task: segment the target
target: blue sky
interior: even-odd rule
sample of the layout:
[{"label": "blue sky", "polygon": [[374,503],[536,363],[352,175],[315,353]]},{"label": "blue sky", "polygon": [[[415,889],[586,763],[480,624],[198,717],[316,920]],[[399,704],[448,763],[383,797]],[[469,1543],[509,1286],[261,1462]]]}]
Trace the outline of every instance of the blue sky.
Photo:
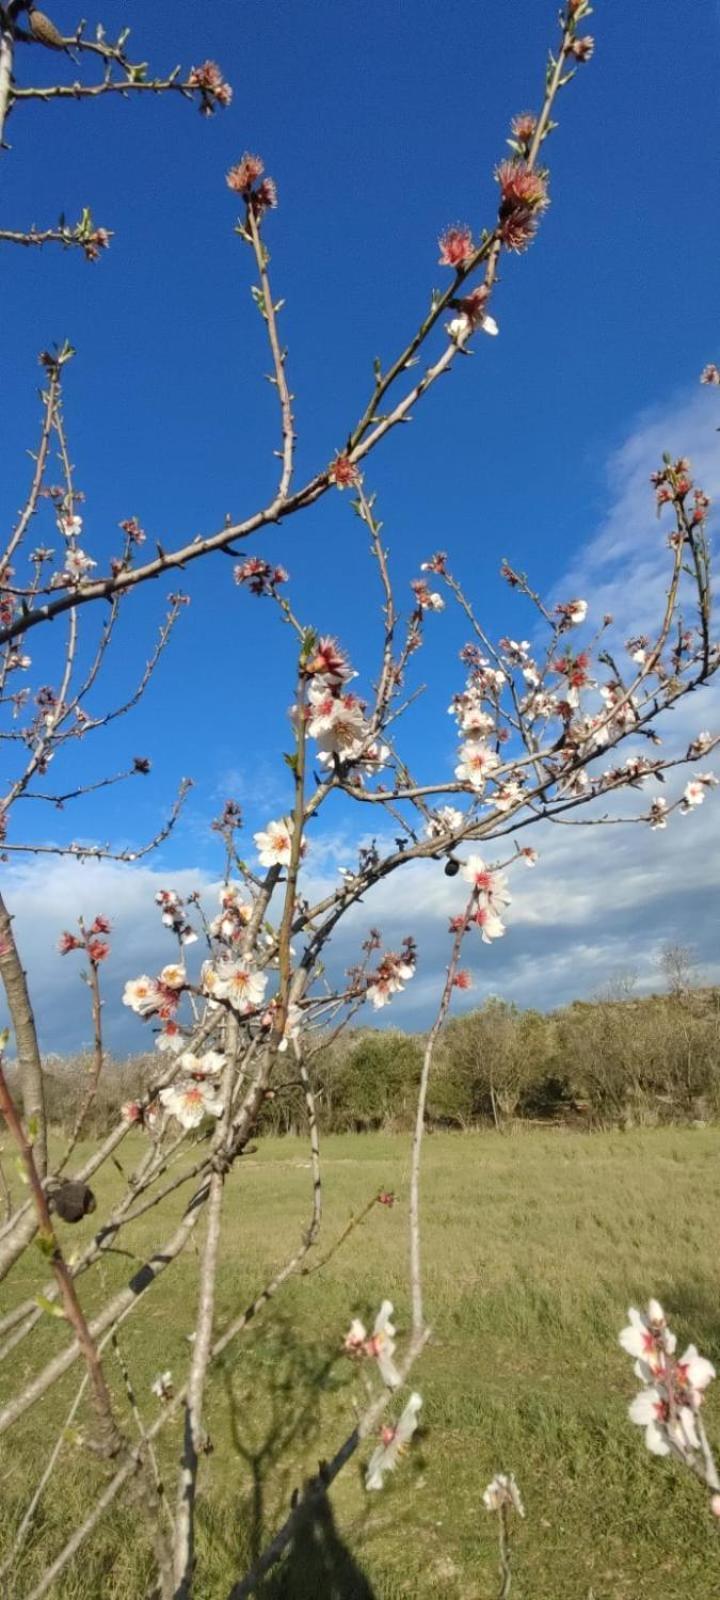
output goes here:
[{"label": "blue sky", "polygon": [[[93,267],[77,255],[5,249],[0,260],[3,305],[2,474],[0,505],[8,522],[23,497],[38,411],[36,355],[42,346],[69,336],[79,353],[68,375],[66,408],[78,481],[87,494],[85,546],[103,567],[116,544],[119,518],[134,514],[168,547],[248,512],[266,496],[275,471],[276,420],[262,327],[250,300],[251,258],[231,230],[237,211],[223,174],[246,148],[259,151],[279,186],[280,208],[267,223],[274,289],[287,300],[282,324],[296,404],[299,480],[329,459],[367,400],[374,355],[387,362],[422,315],[444,272],[437,264],[437,236],[448,222],[491,223],[496,200],[492,177],[513,113],[538,104],[546,47],[556,36],[553,0],[366,4],[214,1],[210,7],[156,0],[138,11],[130,51],[159,69],[216,58],[236,90],[231,110],[206,120],[182,100],[20,107],[7,128],[13,150],[3,161],[5,224],[44,226],[89,204],[97,222],[117,231],[110,252]],[[609,582],[586,558],[619,508],[628,531],[627,574],[654,515],[641,487],[658,445],[710,455],[712,395],[696,395],[697,374],[707,360],[718,359],[716,118],[719,29],[716,8],[599,2],[591,22],[597,54],[559,101],[559,129],[548,146],[552,205],[531,252],[506,263],[493,303],[501,337],[483,341],[372,460],[367,483],[376,490],[401,595],[424,553],[446,547],[498,633],[523,633],[516,606],[495,575],[503,553],[552,591],[571,573]],[[218,862],[207,826],[228,792],[240,793],[252,828],[282,810],[287,776],[275,753],[283,740],[291,670],[290,641],[261,605],[233,588],[228,558],[217,556],[186,575],[192,601],[150,694],[136,713],[85,748],[82,774],[96,779],[139,752],[153,757],[153,776],[65,814],[27,811],[23,837],[94,837],[136,843],[150,835],[181,774],[198,781],[183,824],[155,867],[163,881],[182,868],[212,879]],[[361,670],[372,666],[372,613],[356,599],[365,580],[364,542],[346,501],[337,496],[249,548],[284,561],[292,573],[295,605],[306,620],[339,633]],[[443,706],[459,682],[457,625],[439,621],[420,674],[429,683],[428,712],[408,725],[410,756],[451,763],[453,744]],[[150,586],[129,603],[105,686],[118,698],[147,653],[146,636],[162,614],[166,585]],[[33,867],[47,907],[39,929],[26,913],[33,954],[69,919],[47,897],[48,869]],[[35,48],[18,57],[20,81],[50,81],[65,65]],[[617,949],[576,977],[585,992],[623,956],[624,922],[616,923]],[[73,1043],[78,1028],[48,989],[48,1031]],[[85,880],[53,879],[68,908],[84,909]],[[109,0],[101,15],[109,35],[127,22],[129,6]],[[628,468],[628,451],[638,438],[647,444],[647,463]],[[65,0],[56,0],[53,16],[68,31],[76,18]],[[34,905],[29,878],[14,867],[8,877]],[[493,987],[502,987],[502,962],[492,951]],[[38,670],[50,645],[36,639]],[[695,898],[686,921],[701,927]],[[568,993],[558,980],[548,1000]]]}]

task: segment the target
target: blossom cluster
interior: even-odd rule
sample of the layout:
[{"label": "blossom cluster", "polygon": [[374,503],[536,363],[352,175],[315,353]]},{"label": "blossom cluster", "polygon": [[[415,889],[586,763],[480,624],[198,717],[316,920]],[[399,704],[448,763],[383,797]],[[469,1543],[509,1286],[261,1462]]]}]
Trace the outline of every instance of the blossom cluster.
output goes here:
[{"label": "blossom cluster", "polygon": [[387,1005],[395,994],[402,992],[406,983],[415,976],[417,953],[415,942],[410,935],[404,941],[400,952],[386,952],[381,959],[376,970],[370,977],[367,986],[366,997],[377,1011]]},{"label": "blossom cluster", "polygon": [[97,915],[88,929],[81,921],[79,935],[64,930],[58,941],[58,951],[62,956],[79,949],[86,954],[92,966],[96,967],[110,955],[110,946],[106,937],[111,931],[111,923],[105,915]]},{"label": "blossom cluster", "polygon": [[170,929],[182,945],[186,945],[196,942],[198,937],[188,920],[186,915],[184,901],[175,891],[162,889],[155,893],[155,901],[161,910],[161,920],[164,926]]},{"label": "blossom cluster", "polygon": [[319,766],[331,772],[339,765],[343,768],[353,767],[353,781],[360,782],[363,776],[372,777],[383,768],[390,755],[389,747],[374,737],[372,729],[365,715],[367,705],[349,687],[350,681],[356,676],[344,652],[333,637],[325,636],[319,639],[305,663],[305,672],[308,682],[305,712],[307,732],[317,743]]},{"label": "blossom cluster", "polygon": [[[691,1343],[680,1358],[676,1357],[677,1339],[668,1326],[663,1308],[656,1299],[650,1299],[645,1313],[632,1306],[628,1311],[629,1322],[619,1335],[620,1346],[634,1359],[634,1373],[644,1386],[629,1406],[628,1414],[631,1421],[645,1430],[645,1445],[653,1455],[664,1456],[673,1454],[695,1471],[707,1458],[709,1450],[700,1418],[700,1412],[706,1389],[716,1375],[713,1365]],[[714,1496],[713,1510],[720,1515],[720,1493]]]},{"label": "blossom cluster", "polygon": [[217,106],[228,107],[231,103],[233,95],[232,87],[224,78],[221,70],[215,62],[208,60],[201,65],[191,69],[188,80],[189,87],[200,91],[200,111],[202,115],[212,115]]},{"label": "blossom cluster", "polygon": [[238,163],[228,171],[226,180],[229,188],[243,197],[249,210],[259,220],[266,211],[277,206],[277,189],[273,179],[264,175],[264,163],[259,156],[246,152]]},{"label": "blossom cluster", "polygon": [[51,587],[75,587],[81,583],[97,565],[96,561],[86,554],[78,542],[83,532],[83,518],[71,509],[62,511],[58,517],[58,528],[66,542],[65,546],[62,569],[52,574]]}]

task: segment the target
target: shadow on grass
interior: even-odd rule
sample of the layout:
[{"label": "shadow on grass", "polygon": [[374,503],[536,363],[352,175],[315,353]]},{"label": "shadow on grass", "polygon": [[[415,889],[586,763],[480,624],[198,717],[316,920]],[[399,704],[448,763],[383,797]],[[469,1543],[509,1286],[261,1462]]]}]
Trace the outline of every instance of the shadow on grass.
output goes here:
[{"label": "shadow on grass", "polygon": [[[259,1345],[260,1368],[253,1367],[252,1378],[243,1363],[226,1367],[223,1376],[232,1450],[244,1465],[250,1483],[226,1529],[212,1528],[213,1541],[222,1543],[233,1565],[239,1561],[240,1570],[251,1571],[278,1526],[283,1523],[308,1463],[304,1459],[322,1430],[322,1395],[344,1388],[350,1380],[345,1361],[335,1351],[328,1357],[327,1347],[300,1337],[289,1321],[279,1317]],[[329,1499],[314,1498],[300,1522],[283,1561],[256,1591],[263,1600],[375,1600],[375,1592],[337,1531]],[[309,1471],[317,1471],[317,1461],[313,1461]]]},{"label": "shadow on grass", "polygon": [[278,1571],[270,1577],[259,1592],[264,1600],[376,1600],[376,1595],[367,1578],[338,1533],[329,1501],[326,1497],[314,1501],[300,1524],[287,1556]]}]

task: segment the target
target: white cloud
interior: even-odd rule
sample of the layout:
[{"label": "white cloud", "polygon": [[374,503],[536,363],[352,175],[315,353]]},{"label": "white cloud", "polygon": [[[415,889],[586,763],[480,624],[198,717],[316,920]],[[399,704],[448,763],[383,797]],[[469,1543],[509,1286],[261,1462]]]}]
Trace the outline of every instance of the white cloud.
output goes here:
[{"label": "white cloud", "polygon": [[720,419],[714,391],[698,387],[691,396],[664,407],[657,406],[641,415],[633,432],[611,458],[607,471],[609,509],[597,532],[580,547],[576,558],[559,587],[563,595],[580,593],[591,599],[591,618],[596,625],[606,612],[613,616],[621,635],[649,630],[656,623],[667,586],[669,563],[667,536],[675,523],[667,507],[657,518],[649,474],[662,465],[663,452],[690,457],[695,481],[716,501],[720,495],[720,455],[717,430]]},{"label": "white cloud", "polygon": [[[507,934],[488,948],[471,932],[464,947],[463,964],[471,971],[474,987],[455,1002],[467,1008],[492,992],[543,1009],[597,992],[622,975],[635,974],[642,989],[660,986],[659,956],[666,943],[679,943],[692,948],[706,981],[720,976],[714,927],[714,904],[720,885],[717,800],[711,797],[702,809],[683,818],[676,813],[665,832],[653,832],[647,826],[568,828],[546,823],[532,835],[541,855],[532,871],[519,862],[509,873],[512,902],[505,917]],[[381,928],[385,944],[396,948],[404,935],[412,932],[419,945],[418,975],[389,1009],[386,1020],[410,1027],[423,1026],[434,1012],[450,947],[447,921],[461,910],[465,898],[459,878],[447,879],[440,862],[412,862],[404,871],[380,885],[363,906],[354,909],[337,932],[331,966],[337,976],[355,957],[370,923]]]},{"label": "white cloud", "polygon": [[75,930],[79,914],[90,922],[98,912],[108,916],[112,922],[111,955],[100,971],[105,1005],[105,1034],[110,1047],[118,1051],[148,1048],[149,1033],[120,1003],[125,980],[146,970],[155,971],[167,960],[174,959],[176,947],[170,933],[162,926],[154,895],[159,888],[171,886],[184,896],[208,882],[194,869],[169,873],[144,865],[132,866],[103,861],[80,862],[65,857],[50,862],[32,858],[6,869],[2,891],[14,918],[14,929],[22,960],[26,966],[42,1047],[62,1051],[83,1047],[91,1039],[89,993],[80,978],[82,959],[75,953],[60,957],[56,944],[63,929]]}]

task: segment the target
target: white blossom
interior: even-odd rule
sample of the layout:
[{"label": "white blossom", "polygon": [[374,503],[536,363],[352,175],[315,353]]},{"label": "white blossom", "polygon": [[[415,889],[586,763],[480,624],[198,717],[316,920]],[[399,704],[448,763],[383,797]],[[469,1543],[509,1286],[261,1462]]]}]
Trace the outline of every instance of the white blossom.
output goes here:
[{"label": "white blossom", "polygon": [[[254,841],[257,848],[261,866],[268,868],[276,865],[287,866],[290,862],[294,825],[292,819],[283,819],[279,821],[272,821],[267,824],[267,828],[254,834]],[[300,849],[305,850],[304,840]]]},{"label": "white blossom", "polygon": [[161,995],[156,981],[145,974],[133,980],[129,980],[125,985],[122,999],[122,1003],[141,1016],[149,1016],[158,1009],[161,1003]]},{"label": "white blossom", "polygon": [[222,1071],[226,1063],[226,1055],[214,1050],[209,1050],[200,1056],[191,1051],[184,1051],[179,1058],[179,1066],[186,1075],[193,1077],[217,1077]]},{"label": "white blossom", "polygon": [[487,778],[500,764],[499,757],[489,746],[477,740],[470,740],[462,745],[460,752],[461,761],[455,769],[455,776],[462,782],[468,783],[475,789],[479,791],[483,789]]},{"label": "white blossom", "polygon": [[215,1086],[204,1081],[191,1080],[172,1084],[160,1090],[159,1098],[165,1109],[171,1113],[184,1128],[189,1129],[199,1126],[206,1115],[218,1117],[222,1114],[223,1108],[222,1102],[218,1100]]},{"label": "white blossom", "polygon": [[423,1403],[419,1393],[413,1391],[396,1426],[383,1428],[381,1436],[382,1440],[371,1456],[366,1473],[365,1483],[368,1490],[380,1490],[383,1486],[384,1474],[395,1469],[406,1449],[418,1425],[418,1416]]},{"label": "white blossom", "polygon": [[226,999],[234,1009],[243,1012],[253,1010],[262,1004],[268,979],[265,973],[257,971],[251,959],[246,956],[241,959],[220,961],[215,968],[209,965],[203,969],[203,986],[214,1000]]},{"label": "white blossom", "polygon": [[159,980],[165,987],[173,989],[181,989],[187,982],[187,976],[184,966],[174,963],[166,965],[162,968],[159,976]]},{"label": "white blossom", "polygon": [[78,548],[70,548],[65,551],[64,572],[74,581],[78,581],[98,564]]},{"label": "white blossom", "polygon": [[376,1317],[372,1332],[368,1334],[362,1321],[354,1319],[346,1336],[343,1347],[348,1354],[373,1357],[377,1360],[380,1375],[388,1388],[394,1389],[398,1387],[401,1380],[393,1359],[395,1350],[395,1336],[396,1330],[391,1320],[393,1312],[393,1304],[388,1300],[384,1300]]},{"label": "white blossom", "polygon": [[511,1506],[521,1517],[525,1516],[524,1506],[514,1474],[497,1473],[487,1486],[483,1494],[483,1503],[486,1509],[491,1512],[500,1510],[503,1505]]},{"label": "white blossom", "polygon": [[464,820],[463,813],[450,805],[446,805],[439,808],[432,814],[426,825],[426,835],[430,838],[436,838],[443,835],[447,832],[455,832],[461,827]]}]

